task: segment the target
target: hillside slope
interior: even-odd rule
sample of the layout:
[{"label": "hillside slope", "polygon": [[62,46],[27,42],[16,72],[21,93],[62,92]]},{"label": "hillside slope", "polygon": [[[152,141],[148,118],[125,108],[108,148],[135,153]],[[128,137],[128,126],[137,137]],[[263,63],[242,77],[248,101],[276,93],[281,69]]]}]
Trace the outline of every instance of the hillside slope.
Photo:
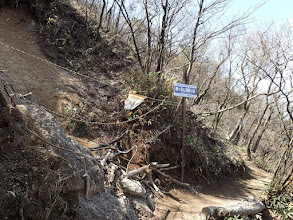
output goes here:
[{"label": "hillside slope", "polygon": [[[25,94],[32,91],[38,104],[56,112],[64,114],[69,112],[71,118],[77,110],[81,114],[85,113],[88,120],[96,120],[96,118],[106,120],[114,114],[121,114],[119,120],[127,118],[123,109],[122,97],[125,92],[120,89],[122,82],[116,77],[114,72],[111,76],[104,74],[105,68],[100,68],[93,77],[93,70],[89,70],[89,77],[82,77],[75,72],[68,71],[49,62],[47,58],[62,65],[66,63],[67,58],[56,61],[49,56],[43,56],[44,48],[39,46],[39,35],[35,32],[36,24],[27,10],[0,8],[0,70],[4,70],[3,78],[12,85],[17,93]],[[198,189],[201,193],[195,194],[189,191],[175,190],[170,191],[171,196],[161,200],[157,200],[157,205],[156,215],[159,220],[168,209],[172,212],[167,219],[187,219],[194,218],[204,205],[216,205],[248,196],[249,195],[256,195],[266,181],[267,174],[250,165],[252,171],[250,178],[243,180],[230,180],[229,174],[234,172],[234,170],[223,171],[226,178],[220,188],[212,188],[208,190]],[[132,135],[133,139],[129,141],[128,147],[142,142],[156,132],[166,122],[164,116],[159,119],[154,117],[121,128],[103,127],[98,127],[94,137],[83,131],[88,128],[80,126],[77,134],[82,133],[81,138],[75,137],[79,142],[88,147],[96,146],[101,143],[107,143],[127,128],[133,131]],[[162,140],[152,144],[151,160],[164,163],[168,162],[177,163],[181,150],[177,147],[180,134],[179,129],[172,131],[173,136],[166,134]],[[207,145],[212,145],[217,142],[212,138],[206,138],[205,131],[201,130],[202,139],[206,139]],[[198,161],[193,161],[194,157],[189,151],[191,163],[189,166],[195,169]],[[193,179],[195,175],[190,168],[188,181],[195,183]],[[141,152],[134,158],[138,160],[146,152]],[[59,122],[68,126],[68,122],[58,118]],[[104,62],[107,57],[102,57],[100,61],[96,56],[97,62]],[[66,127],[68,132],[76,136],[76,133],[71,133],[71,127]],[[171,175],[178,177],[178,172],[174,171]],[[72,64],[72,68],[78,70],[78,66]],[[107,197],[102,195],[101,201],[105,201]],[[216,162],[221,161],[221,154],[219,158],[215,158]],[[138,125],[145,129],[138,130]],[[149,122],[153,122],[152,126],[148,126]],[[111,118],[112,122],[119,119]],[[109,65],[107,71],[112,71]],[[117,65],[112,69],[117,71]],[[95,80],[89,80],[92,76]],[[132,155],[128,155],[129,160]],[[238,167],[242,168],[242,164]],[[238,169],[236,165],[234,169]]]}]

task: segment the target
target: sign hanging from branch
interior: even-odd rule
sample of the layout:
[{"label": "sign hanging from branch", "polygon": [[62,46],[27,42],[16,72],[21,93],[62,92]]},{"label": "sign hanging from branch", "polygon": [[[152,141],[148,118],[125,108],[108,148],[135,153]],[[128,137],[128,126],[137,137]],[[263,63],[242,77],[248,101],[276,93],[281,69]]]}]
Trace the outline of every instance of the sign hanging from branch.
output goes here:
[{"label": "sign hanging from branch", "polygon": [[179,83],[175,83],[174,86],[174,96],[178,96],[190,98],[195,98],[196,96],[196,86],[192,85],[183,84]]}]

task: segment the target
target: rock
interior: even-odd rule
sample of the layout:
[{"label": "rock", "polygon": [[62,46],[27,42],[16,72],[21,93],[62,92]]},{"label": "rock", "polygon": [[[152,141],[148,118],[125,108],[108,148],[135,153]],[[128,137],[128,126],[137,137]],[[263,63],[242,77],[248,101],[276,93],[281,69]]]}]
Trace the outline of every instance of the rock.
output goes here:
[{"label": "rock", "polygon": [[134,207],[139,213],[139,214],[148,219],[152,218],[154,215],[151,209],[149,208],[144,200],[136,198],[134,198],[133,201]]},{"label": "rock", "polygon": [[[85,181],[83,177],[85,170],[85,165],[86,165],[90,183],[89,198],[94,195],[104,191],[104,174],[100,166],[96,164],[90,151],[79,144],[74,140],[66,135],[65,133],[54,117],[43,108],[37,105],[24,103],[23,105],[18,105],[17,107],[22,113],[29,129],[37,135],[33,135],[37,140],[42,141],[45,146],[47,151],[51,154],[55,154],[60,160],[56,166],[52,166],[53,169],[62,170],[61,174],[64,178],[63,182],[64,186],[62,190],[63,193],[68,195],[73,193],[76,197],[76,201],[78,204],[79,199],[83,199],[85,195]],[[36,171],[36,167],[31,169]]]},{"label": "rock", "polygon": [[89,200],[82,200],[80,203],[79,209],[78,213],[79,213],[78,219],[83,220],[83,219],[90,220],[102,219],[117,220],[127,220],[129,219],[134,220],[139,219],[137,213],[128,205],[125,197],[123,197],[119,198],[111,194],[107,193],[101,193],[100,195],[96,196],[95,196]]},{"label": "rock", "polygon": [[134,180],[126,179],[128,178],[123,178],[120,182],[122,186],[123,191],[130,194],[135,196],[139,196],[141,197],[145,196],[146,192],[145,188],[144,188],[140,182]]}]

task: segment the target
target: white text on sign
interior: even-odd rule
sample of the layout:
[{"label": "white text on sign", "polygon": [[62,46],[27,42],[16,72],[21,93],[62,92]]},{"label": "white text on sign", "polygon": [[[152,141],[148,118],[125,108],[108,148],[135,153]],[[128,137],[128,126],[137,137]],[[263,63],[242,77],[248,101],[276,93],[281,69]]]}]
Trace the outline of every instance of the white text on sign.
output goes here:
[{"label": "white text on sign", "polygon": [[183,84],[179,83],[175,83],[174,86],[174,96],[178,96],[191,98],[195,98],[196,96],[196,86],[192,85]]}]

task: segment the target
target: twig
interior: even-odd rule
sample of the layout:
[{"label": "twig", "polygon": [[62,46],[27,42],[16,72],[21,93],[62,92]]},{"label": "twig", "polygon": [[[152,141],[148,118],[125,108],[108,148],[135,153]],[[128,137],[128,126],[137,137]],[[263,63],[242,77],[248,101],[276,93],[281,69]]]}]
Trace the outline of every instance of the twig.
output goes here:
[{"label": "twig", "polygon": [[102,159],[101,163],[102,167],[106,165],[106,163],[107,159],[111,156],[112,150],[110,149],[107,154],[103,157],[100,159]]},{"label": "twig", "polygon": [[166,220],[171,211],[169,210],[168,209],[163,219],[164,220]]},{"label": "twig", "polygon": [[85,188],[86,186],[85,194],[86,200],[89,200],[90,182],[90,177],[88,173],[87,165],[86,164],[86,160],[84,156],[84,167],[85,175],[84,173],[83,177],[85,180],[86,185]]},{"label": "twig", "polygon": [[[144,143],[141,144],[137,146],[137,145],[132,146],[130,149],[123,151],[117,150],[116,148],[116,151],[119,151],[113,156],[117,156],[121,154],[126,154],[135,149],[138,148],[145,146],[146,144],[150,144],[151,143],[161,135],[172,127],[174,126],[172,125],[168,125],[166,128],[156,135]],[[106,157],[107,155],[106,156],[102,156],[102,157],[95,158],[96,160],[100,160]]]},{"label": "twig", "polygon": [[138,150],[138,147],[135,145],[136,146],[135,151],[135,152],[132,156],[128,163],[126,169],[127,167],[126,172],[128,172],[130,163],[133,159],[135,156]]},{"label": "twig", "polygon": [[225,111],[228,111],[240,106],[245,103],[258,97],[258,96],[267,95],[265,96],[270,96],[276,93],[268,93],[270,94],[264,93],[259,93],[261,94],[257,94],[237,104],[233,106],[228,107],[223,109],[212,112],[205,112],[197,113],[194,115],[199,116],[206,116],[213,115],[219,113],[221,113]]},{"label": "twig", "polygon": [[162,135],[162,134],[174,126],[172,125],[168,125],[167,127],[155,136],[149,139],[145,144],[149,144],[158,138],[158,136]]},{"label": "twig", "polygon": [[138,166],[143,167],[143,164],[135,161],[131,161],[129,159],[125,158],[121,155],[118,156],[123,160],[127,161],[128,163],[130,161],[130,163],[140,165]]},{"label": "twig", "polygon": [[106,149],[111,145],[121,140],[129,131],[127,129],[124,133],[108,143],[104,144],[106,143],[102,143],[95,147],[89,148],[88,149],[92,151],[96,150],[105,149]]},{"label": "twig", "polygon": [[177,169],[181,167],[182,166],[178,165],[176,166],[170,167],[158,169],[158,171],[162,171],[160,172],[164,171],[167,171]]},{"label": "twig", "polygon": [[48,220],[53,209],[56,203],[58,198],[63,186],[63,184],[61,184],[59,189],[57,193],[56,194],[54,201],[47,213],[46,218],[45,216],[45,220]]}]

